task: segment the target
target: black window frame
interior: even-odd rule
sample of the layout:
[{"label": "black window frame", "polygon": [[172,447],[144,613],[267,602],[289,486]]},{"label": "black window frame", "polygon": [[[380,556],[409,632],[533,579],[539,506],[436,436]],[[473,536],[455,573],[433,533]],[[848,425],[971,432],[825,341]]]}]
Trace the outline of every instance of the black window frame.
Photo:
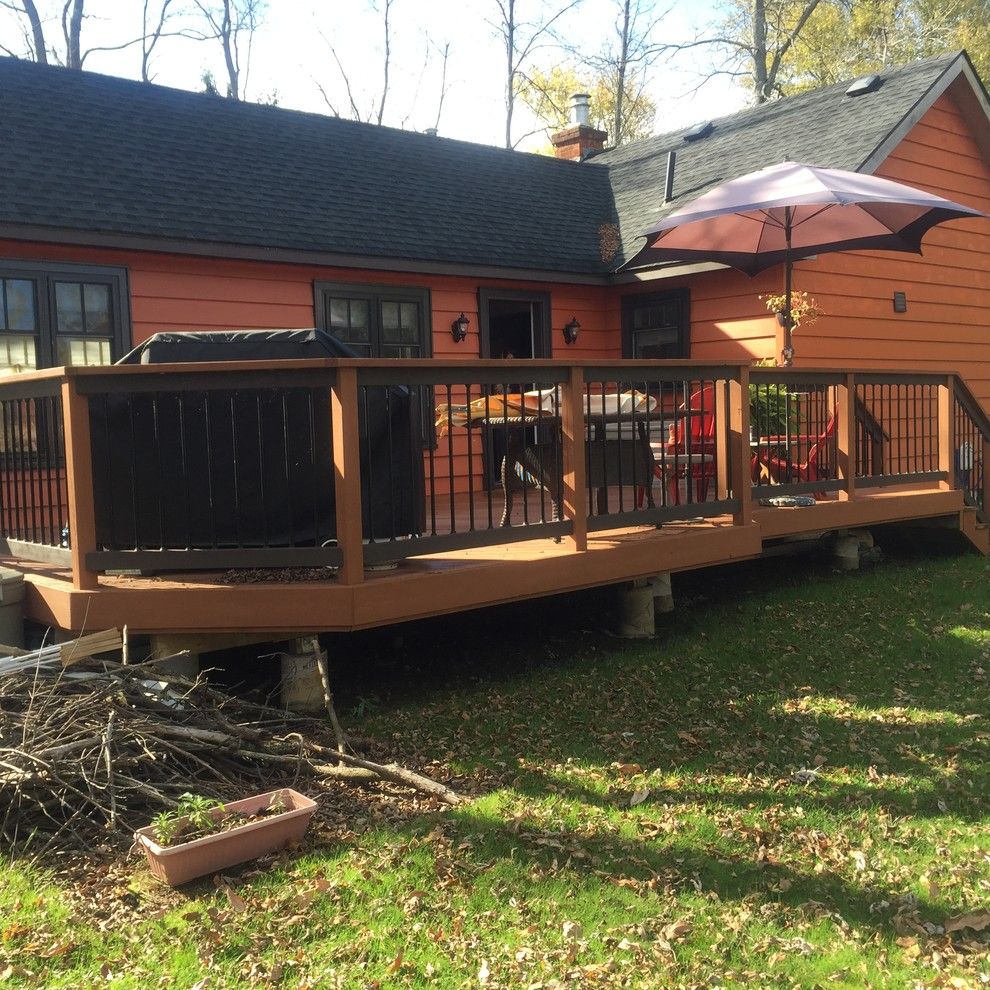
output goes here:
[{"label": "black window frame", "polygon": [[[129,348],[131,329],[128,269],[114,266],[99,266],[61,262],[29,261],[0,259],[0,279],[15,279],[30,280],[35,283],[35,303],[37,310],[37,336],[36,361],[38,369],[57,367],[57,341],[60,336],[80,336],[73,334],[60,335],[57,328],[56,283],[105,284],[110,287],[110,314],[113,325],[109,336],[111,344],[111,362],[119,359]],[[102,336],[93,334],[94,339]]]},{"label": "black window frame", "polygon": [[634,334],[633,321],[633,311],[642,306],[675,304],[678,312],[677,328],[678,332],[677,349],[678,353],[665,360],[685,360],[691,357],[690,291],[687,287],[658,291],[643,292],[626,294],[621,297],[622,352],[624,358],[632,358]]},{"label": "black window frame", "polygon": [[413,302],[419,305],[422,318],[419,347],[421,359],[432,357],[432,314],[430,289],[422,286],[381,285],[374,283],[344,283],[329,281],[314,281],[314,308],[317,327],[333,335],[327,310],[329,297],[363,300],[368,303],[371,359],[382,358],[382,332],[380,316],[382,302]]}]

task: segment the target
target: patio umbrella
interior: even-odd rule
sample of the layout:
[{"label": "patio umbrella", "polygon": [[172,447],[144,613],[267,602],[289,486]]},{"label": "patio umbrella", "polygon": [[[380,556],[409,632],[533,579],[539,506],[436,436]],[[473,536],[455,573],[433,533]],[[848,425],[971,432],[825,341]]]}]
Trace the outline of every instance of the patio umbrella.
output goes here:
[{"label": "patio umbrella", "polygon": [[781,263],[785,265],[784,364],[792,363],[791,308],[792,262],[827,252],[868,248],[921,253],[921,240],[932,226],[948,220],[987,214],[898,182],[870,175],[791,162],[785,162],[724,182],[675,212],[644,233],[648,243],[622,268],[630,268],[658,262],[698,260],[719,262],[752,275]]}]

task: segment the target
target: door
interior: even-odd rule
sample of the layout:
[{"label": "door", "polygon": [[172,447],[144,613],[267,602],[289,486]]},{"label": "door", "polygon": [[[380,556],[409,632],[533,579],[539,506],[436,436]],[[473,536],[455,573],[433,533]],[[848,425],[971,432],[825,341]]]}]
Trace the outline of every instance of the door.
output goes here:
[{"label": "door", "polygon": [[[523,360],[549,358],[551,354],[550,309],[550,293],[517,291],[509,289],[479,289],[480,349],[482,358],[490,358]],[[486,431],[484,438],[484,481],[487,488],[500,487],[500,466],[505,453],[505,439],[496,431]],[[519,381],[508,385],[507,392],[526,391],[533,384],[525,379],[522,368]]]}]

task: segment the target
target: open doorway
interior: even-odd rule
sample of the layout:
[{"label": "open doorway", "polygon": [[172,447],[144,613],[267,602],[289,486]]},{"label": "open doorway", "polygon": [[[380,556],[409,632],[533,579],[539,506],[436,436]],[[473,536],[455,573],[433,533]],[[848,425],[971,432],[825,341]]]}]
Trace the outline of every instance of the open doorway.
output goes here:
[{"label": "open doorway", "polygon": [[479,305],[481,344],[481,356],[487,358],[547,358],[551,356],[550,332],[550,294],[507,290],[480,289],[479,294]]},{"label": "open doorway", "polygon": [[[520,360],[548,358],[551,354],[550,315],[550,293],[525,292],[508,289],[479,289],[479,314],[482,357]],[[484,482],[489,490],[501,486],[500,468],[505,452],[505,437],[495,431],[484,434]],[[533,384],[525,378],[525,371],[521,368],[519,381],[509,385],[507,391],[526,391]]]}]

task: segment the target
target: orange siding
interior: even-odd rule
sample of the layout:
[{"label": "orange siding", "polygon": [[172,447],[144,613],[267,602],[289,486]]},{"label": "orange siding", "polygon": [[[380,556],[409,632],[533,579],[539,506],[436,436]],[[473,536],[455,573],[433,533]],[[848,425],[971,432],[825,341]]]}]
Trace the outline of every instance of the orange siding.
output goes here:
[{"label": "orange siding", "polygon": [[[315,325],[313,282],[330,281],[426,287],[431,293],[434,356],[452,358],[478,357],[480,352],[478,294],[479,287],[517,288],[526,292],[543,291],[551,293],[552,356],[584,357],[619,356],[620,347],[616,324],[609,323],[606,302],[607,289],[600,287],[428,275],[222,259],[154,253],[0,241],[0,258],[87,263],[122,267],[128,269],[133,343],[138,344],[159,330],[303,328]],[[458,437],[455,446],[455,489],[467,492],[467,469],[473,465],[476,485],[480,485],[481,458],[466,459],[467,439]],[[463,311],[471,321],[465,341],[455,343],[448,328]],[[562,327],[574,316],[582,324],[578,342],[569,348],[562,340]],[[445,486],[448,472],[445,441],[437,452],[435,471]],[[475,452],[480,452],[481,438],[475,437]]]},{"label": "orange siding", "polygon": [[[553,349],[556,356],[611,359],[621,356],[621,300],[625,295],[689,286],[691,294],[691,357],[721,361],[773,358],[776,351],[775,323],[757,296],[782,290],[782,271],[778,268],[752,279],[730,270],[614,288],[349,269],[0,241],[0,257],[84,262],[125,267],[129,271],[134,343],[156,331],[219,328],[305,327],[314,325],[313,282],[319,280],[427,286],[432,292],[433,346],[435,356],[465,358],[479,355],[477,290],[483,286],[549,291],[552,302]],[[796,286],[814,295],[826,316],[795,334],[796,362],[802,366],[896,367],[959,371],[987,409],[990,401],[990,222],[979,219],[938,227],[925,238],[924,256],[864,252],[831,254],[796,265]],[[952,96],[944,94],[879,168],[877,172],[990,211],[990,168]],[[471,319],[467,339],[454,343],[448,326],[462,311]],[[565,347],[560,330],[574,316],[583,325],[577,345]],[[894,291],[906,291],[909,311],[896,315],[891,304]]]},{"label": "orange siding", "polygon": [[[829,254],[795,265],[795,286],[812,294],[826,314],[814,325],[795,332],[796,365],[807,367],[860,367],[958,371],[990,412],[990,220],[972,219],[935,228],[925,237],[922,256],[887,252],[852,252]],[[719,271],[681,279],[651,282],[643,289],[656,291],[688,285],[691,291],[692,357],[728,360],[775,357],[775,325],[757,296],[782,291],[783,273],[779,267],[752,279],[733,271]],[[990,168],[972,135],[972,130],[953,98],[944,94],[877,170],[878,174],[990,212]],[[893,292],[906,291],[908,310],[901,314],[893,313]],[[618,321],[618,303],[612,312]]]}]

